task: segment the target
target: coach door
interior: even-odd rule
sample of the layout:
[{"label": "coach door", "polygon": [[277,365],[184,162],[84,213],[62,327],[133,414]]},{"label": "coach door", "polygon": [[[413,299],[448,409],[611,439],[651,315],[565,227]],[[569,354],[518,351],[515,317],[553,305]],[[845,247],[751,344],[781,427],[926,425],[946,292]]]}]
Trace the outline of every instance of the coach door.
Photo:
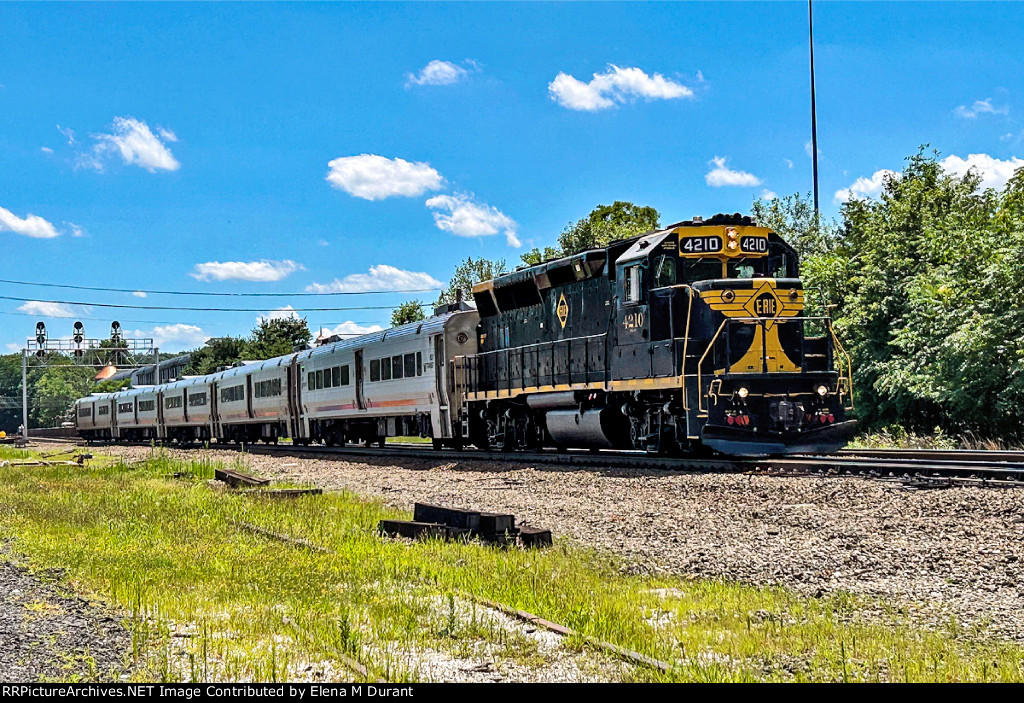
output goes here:
[{"label": "coach door", "polygon": [[288,367],[288,399],[290,435],[293,439],[300,437],[302,424],[301,415],[301,368],[298,362],[298,355],[292,357],[291,361]]},{"label": "coach door", "polygon": [[354,352],[355,380],[355,387],[356,405],[359,410],[366,410],[364,390],[363,350],[359,349]]},{"label": "coach door", "polygon": [[155,396],[156,422],[154,429],[154,437],[157,438],[164,436],[164,410],[163,406],[164,400],[164,393],[158,391]]},{"label": "coach door", "polygon": [[440,436],[449,437],[451,425],[447,385],[445,376],[446,368],[444,345],[444,334],[437,334],[434,339],[434,364],[435,382],[439,408]]},{"label": "coach door", "polygon": [[245,375],[246,383],[245,385],[247,418],[252,419],[254,416],[253,412],[252,389],[253,386],[252,381],[252,375]]}]

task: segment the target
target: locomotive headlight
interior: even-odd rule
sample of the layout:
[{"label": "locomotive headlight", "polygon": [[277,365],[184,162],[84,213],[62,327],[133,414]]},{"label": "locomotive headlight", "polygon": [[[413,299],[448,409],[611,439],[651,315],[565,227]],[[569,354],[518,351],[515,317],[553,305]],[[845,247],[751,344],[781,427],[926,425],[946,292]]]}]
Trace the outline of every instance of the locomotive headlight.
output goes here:
[{"label": "locomotive headlight", "polygon": [[824,385],[819,385],[816,390],[817,394],[822,397],[826,396],[828,392],[828,388]]},{"label": "locomotive headlight", "polygon": [[738,242],[736,229],[731,227],[726,228],[727,248],[730,250],[736,250],[739,246]]},{"label": "locomotive headlight", "polygon": [[745,399],[749,393],[748,389],[744,387],[740,387],[736,392],[736,395],[741,399]]}]

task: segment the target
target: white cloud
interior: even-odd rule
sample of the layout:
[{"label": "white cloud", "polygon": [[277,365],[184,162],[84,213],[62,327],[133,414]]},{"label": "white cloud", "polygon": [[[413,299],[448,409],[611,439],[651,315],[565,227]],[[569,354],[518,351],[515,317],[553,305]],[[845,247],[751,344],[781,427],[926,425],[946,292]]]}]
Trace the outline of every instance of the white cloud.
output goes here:
[{"label": "white cloud", "polygon": [[195,271],[189,274],[196,279],[205,281],[214,280],[241,280],[261,282],[279,281],[295,271],[303,269],[302,265],[290,260],[275,261],[271,260],[262,260],[249,262],[208,262],[195,264]]},{"label": "white cloud", "polygon": [[706,184],[712,187],[735,186],[742,186],[751,187],[761,185],[763,180],[748,172],[729,169],[726,165],[727,158],[717,156],[707,163],[714,166],[705,176]]},{"label": "white cloud", "polygon": [[[107,157],[112,154],[120,155],[125,164],[135,164],[151,172],[159,170],[174,171],[179,169],[180,165],[164,142],[176,142],[177,138],[173,133],[163,128],[158,128],[155,135],[146,123],[131,117],[114,117],[113,133],[93,135],[97,142],[91,153],[81,155],[78,165],[102,171]],[[69,144],[74,144],[73,133],[69,138]]]},{"label": "white cloud", "polygon": [[795,166],[794,165],[793,161],[787,158],[783,160],[786,162],[788,168],[791,169]]},{"label": "white cloud", "polygon": [[[812,143],[809,139],[809,141],[805,142],[804,149],[808,157],[811,157],[813,154],[813,150]],[[821,157],[822,151],[820,147],[818,149],[818,156]]]},{"label": "white cloud", "polygon": [[457,82],[468,75],[468,71],[462,67],[447,61],[432,60],[416,74],[408,73],[406,87],[413,85],[449,85]]},{"label": "white cloud", "polygon": [[147,293],[143,291],[139,290],[137,290],[132,293],[133,296],[141,298],[145,298],[147,297]]},{"label": "white cloud", "polygon": [[151,338],[155,346],[159,347],[162,352],[174,352],[199,347],[212,337],[198,326],[187,324],[171,324],[153,327],[150,331],[135,330],[134,337]]},{"label": "white cloud", "polygon": [[970,107],[963,105],[958,106],[954,111],[957,116],[966,119],[974,119],[983,114],[1000,115],[1007,115],[1009,111],[1009,106],[996,106],[992,104],[991,99],[976,100]]},{"label": "white cloud", "polygon": [[52,224],[43,218],[30,213],[24,218],[20,218],[4,208],[0,206],[0,231],[10,231],[25,236],[36,238],[54,238],[60,234]]},{"label": "white cloud", "polygon": [[69,305],[63,303],[40,301],[29,301],[16,308],[20,311],[32,315],[36,315],[45,317],[64,318],[76,317],[77,315],[74,309]]},{"label": "white cloud", "polygon": [[777,199],[777,193],[776,192],[766,189],[762,191],[761,199],[766,201],[773,200]]},{"label": "white cloud", "polygon": [[329,172],[326,177],[331,185],[356,197],[372,201],[394,196],[412,197],[421,195],[428,190],[437,190],[441,188],[443,180],[440,174],[428,164],[423,162],[410,162],[400,158],[391,159],[378,155],[362,154],[357,156],[341,157],[329,162]]},{"label": "white cloud", "polygon": [[366,334],[383,330],[383,326],[375,325],[363,326],[351,321],[346,321],[331,329],[323,329],[323,338],[333,335],[338,335],[346,338]]},{"label": "white cloud", "polygon": [[519,247],[521,243],[516,235],[517,223],[496,208],[475,201],[472,195],[461,193],[453,195],[439,195],[427,200],[425,205],[429,208],[448,212],[434,212],[435,225],[440,229],[462,237],[477,237],[494,235],[500,232],[504,233],[508,246]]},{"label": "white cloud", "polygon": [[408,292],[440,289],[443,284],[426,273],[408,271],[384,264],[371,266],[368,273],[352,274],[326,284],[314,283],[307,287],[307,292],[326,293],[343,293],[377,291],[399,291]]},{"label": "white cloud", "polygon": [[63,128],[59,125],[57,125],[57,130],[64,136],[66,140],[68,145],[73,146],[76,142],[75,138],[75,134],[73,130],[69,128]]},{"label": "white cloud", "polygon": [[557,103],[569,109],[585,111],[597,111],[640,98],[648,100],[688,98],[693,96],[693,90],[657,73],[649,75],[639,68],[621,68],[610,63],[605,73],[594,73],[591,81],[586,83],[561,71],[548,86],[549,95]]},{"label": "white cloud", "polygon": [[980,189],[994,188],[1000,191],[1016,170],[1024,167],[1024,160],[1014,157],[1004,160],[997,159],[986,154],[969,154],[966,159],[953,155],[946,157],[940,161],[940,165],[948,172],[962,177],[969,171],[974,170],[981,178]]},{"label": "white cloud", "polygon": [[53,149],[45,146],[44,146],[40,148],[42,152],[48,154],[52,154],[54,153]]},{"label": "white cloud", "polygon": [[80,237],[85,236],[88,234],[85,229],[71,222],[66,221],[63,223],[70,228],[72,237]]},{"label": "white cloud", "polygon": [[5,346],[9,353],[17,353],[22,350],[22,346],[16,343],[7,343]]},{"label": "white cloud", "polygon": [[836,192],[834,198],[837,203],[846,202],[855,198],[859,199],[873,197],[880,194],[887,178],[899,178],[900,174],[888,169],[877,170],[871,177],[860,177],[849,187]]},{"label": "white cloud", "polygon": [[[993,188],[1000,191],[1016,170],[1024,167],[1024,159],[1013,157],[1003,160],[984,154],[970,154],[965,158],[953,155],[940,160],[939,164],[948,173],[961,177],[972,171],[978,174],[981,178],[979,189]],[[900,178],[900,174],[888,169],[877,170],[871,177],[860,177],[850,187],[836,191],[835,198],[836,203],[846,202],[854,198],[875,197],[881,193],[886,177]]]}]

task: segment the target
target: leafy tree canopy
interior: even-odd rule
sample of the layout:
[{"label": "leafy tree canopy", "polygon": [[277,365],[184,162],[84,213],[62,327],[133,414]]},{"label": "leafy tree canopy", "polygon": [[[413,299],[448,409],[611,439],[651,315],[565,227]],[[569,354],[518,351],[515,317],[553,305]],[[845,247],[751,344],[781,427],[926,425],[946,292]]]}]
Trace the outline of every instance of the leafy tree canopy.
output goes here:
[{"label": "leafy tree canopy", "polygon": [[396,327],[405,324],[419,321],[424,319],[423,306],[421,302],[417,300],[404,302],[392,311],[391,322],[392,327]]},{"label": "leafy tree canopy", "polygon": [[654,208],[645,206],[638,206],[630,202],[616,201],[611,205],[599,205],[586,217],[567,225],[559,237],[557,247],[546,247],[542,250],[535,248],[520,257],[524,263],[531,265],[592,248],[605,246],[614,241],[625,239],[659,228],[660,213]]},{"label": "leafy tree canopy", "polygon": [[831,307],[836,330],[852,356],[857,412],[865,429],[897,425],[909,431],[930,432],[937,427],[948,433],[963,433],[1021,441],[1020,409],[1024,404],[1024,274],[1024,170],[1018,170],[1002,191],[979,190],[980,176],[973,172],[960,177],[943,170],[936,154],[921,151],[908,159],[901,175],[887,178],[877,199],[851,200],[841,208],[842,224],[822,222],[805,197],[796,195],[768,203],[754,202],[754,214],[795,246],[802,255],[801,272],[806,288],[818,290]]},{"label": "leafy tree canopy", "polygon": [[482,257],[477,259],[469,257],[457,266],[448,286],[441,290],[437,303],[441,304],[457,302],[457,291],[462,291],[462,299],[468,302],[472,300],[471,287],[479,282],[489,280],[508,272],[505,260],[490,260]]}]

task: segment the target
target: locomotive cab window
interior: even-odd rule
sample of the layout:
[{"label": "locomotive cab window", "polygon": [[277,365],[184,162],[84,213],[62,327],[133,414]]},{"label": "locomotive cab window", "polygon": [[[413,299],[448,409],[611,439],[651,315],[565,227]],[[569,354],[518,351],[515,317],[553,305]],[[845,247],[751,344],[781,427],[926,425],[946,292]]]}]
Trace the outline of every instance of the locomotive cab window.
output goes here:
[{"label": "locomotive cab window", "polygon": [[656,261],[654,267],[654,280],[653,287],[657,288],[671,286],[676,283],[676,265],[674,256],[668,256],[662,255]]},{"label": "locomotive cab window", "polygon": [[730,261],[727,266],[728,278],[751,278],[760,273],[760,268],[757,264],[756,260],[744,259],[737,261]]},{"label": "locomotive cab window", "polygon": [[705,258],[700,259],[688,259],[684,261],[684,280],[687,282],[693,282],[707,280],[714,280],[722,278],[722,264],[718,259]]},{"label": "locomotive cab window", "polygon": [[637,264],[625,268],[623,277],[624,293],[624,301],[627,303],[634,303],[640,301],[642,296],[642,269],[641,265]]}]

